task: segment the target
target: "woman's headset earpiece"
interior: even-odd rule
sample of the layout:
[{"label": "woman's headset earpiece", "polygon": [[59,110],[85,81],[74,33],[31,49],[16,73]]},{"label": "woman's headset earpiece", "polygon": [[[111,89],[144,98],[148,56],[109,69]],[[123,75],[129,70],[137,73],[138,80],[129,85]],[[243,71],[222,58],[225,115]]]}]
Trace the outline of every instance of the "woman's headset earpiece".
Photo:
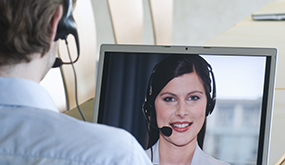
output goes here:
[{"label": "woman's headset earpiece", "polygon": [[210,64],[209,64],[205,61],[207,64],[207,66],[209,70],[209,72],[212,78],[212,95],[209,99],[208,97],[206,111],[206,116],[210,115],[213,111],[216,103],[216,85],[213,70],[212,72],[212,68]]},{"label": "woman's headset earpiece", "polygon": [[150,102],[149,104],[150,97],[151,97],[153,93],[151,92],[153,92],[152,89],[152,80],[156,70],[157,66],[158,68],[158,63],[153,69],[152,73],[149,80],[146,93],[145,98],[145,100],[143,104],[142,110],[146,120],[149,121],[149,119],[151,115],[151,111],[153,108],[153,106]]}]

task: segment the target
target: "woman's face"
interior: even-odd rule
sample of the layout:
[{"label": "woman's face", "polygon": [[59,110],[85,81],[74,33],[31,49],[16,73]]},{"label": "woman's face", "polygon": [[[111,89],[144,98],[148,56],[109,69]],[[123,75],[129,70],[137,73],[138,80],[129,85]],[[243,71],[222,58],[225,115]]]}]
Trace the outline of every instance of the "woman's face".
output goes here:
[{"label": "woman's face", "polygon": [[205,118],[205,112],[207,103],[207,99],[203,85],[201,80],[195,72],[191,72],[193,73],[188,73],[173,79],[164,87],[158,95],[155,100],[155,106],[157,118],[157,123],[158,127],[168,126],[172,128],[173,132],[172,132],[171,136],[167,137],[160,134],[160,140],[162,136],[167,141],[177,146],[183,146],[188,144],[192,141],[197,139],[197,135],[201,129],[203,125]]}]

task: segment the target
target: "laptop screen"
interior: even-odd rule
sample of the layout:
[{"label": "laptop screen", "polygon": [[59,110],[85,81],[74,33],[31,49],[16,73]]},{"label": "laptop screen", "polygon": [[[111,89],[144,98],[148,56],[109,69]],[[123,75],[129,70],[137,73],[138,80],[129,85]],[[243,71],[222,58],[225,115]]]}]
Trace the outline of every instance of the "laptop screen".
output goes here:
[{"label": "laptop screen", "polygon": [[276,49],[270,48],[245,48],[223,47],[202,47],[180,46],[128,45],[103,45],[101,47],[96,89],[93,121],[125,129],[131,133],[145,149],[148,137],[147,129],[148,123],[144,116],[142,108],[146,98],[150,76],[153,72],[154,66],[167,56],[174,55],[184,55],[189,56],[198,55],[205,59],[211,66],[215,81],[215,87],[211,84],[216,90],[216,100],[214,110],[207,118],[206,127],[206,131],[203,143],[203,151],[207,154],[219,160],[227,162],[231,164],[266,164],[268,157],[270,130],[272,106],[276,63]]}]

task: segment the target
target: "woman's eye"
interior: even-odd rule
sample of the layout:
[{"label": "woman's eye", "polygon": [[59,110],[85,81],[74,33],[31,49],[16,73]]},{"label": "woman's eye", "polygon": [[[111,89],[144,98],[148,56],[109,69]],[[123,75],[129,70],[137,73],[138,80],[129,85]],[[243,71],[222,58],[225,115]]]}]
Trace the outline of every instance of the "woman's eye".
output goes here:
[{"label": "woman's eye", "polygon": [[193,101],[200,99],[200,97],[196,96],[191,96],[187,99],[190,100],[195,100]]},{"label": "woman's eye", "polygon": [[167,97],[163,99],[164,101],[169,102],[176,100],[172,97]]}]

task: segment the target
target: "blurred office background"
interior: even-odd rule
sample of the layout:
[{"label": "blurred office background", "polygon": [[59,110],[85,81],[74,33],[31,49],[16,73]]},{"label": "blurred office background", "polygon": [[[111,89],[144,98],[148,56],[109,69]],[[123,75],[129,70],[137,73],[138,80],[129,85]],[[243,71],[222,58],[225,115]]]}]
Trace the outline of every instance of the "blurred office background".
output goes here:
[{"label": "blurred office background", "polygon": [[[203,44],[231,27],[236,23],[249,16],[255,11],[269,3],[275,0],[173,0],[173,14],[172,37],[171,45],[189,45],[194,46]],[[93,9],[96,22],[97,42],[97,47],[103,43],[115,43],[111,20],[108,8],[108,5],[107,1],[97,0],[92,0]],[[143,44],[154,44],[152,25],[150,11],[149,0],[142,0],[143,4],[143,19],[144,23],[143,34]],[[157,0],[161,2],[161,6],[163,9],[163,0]]]}]

